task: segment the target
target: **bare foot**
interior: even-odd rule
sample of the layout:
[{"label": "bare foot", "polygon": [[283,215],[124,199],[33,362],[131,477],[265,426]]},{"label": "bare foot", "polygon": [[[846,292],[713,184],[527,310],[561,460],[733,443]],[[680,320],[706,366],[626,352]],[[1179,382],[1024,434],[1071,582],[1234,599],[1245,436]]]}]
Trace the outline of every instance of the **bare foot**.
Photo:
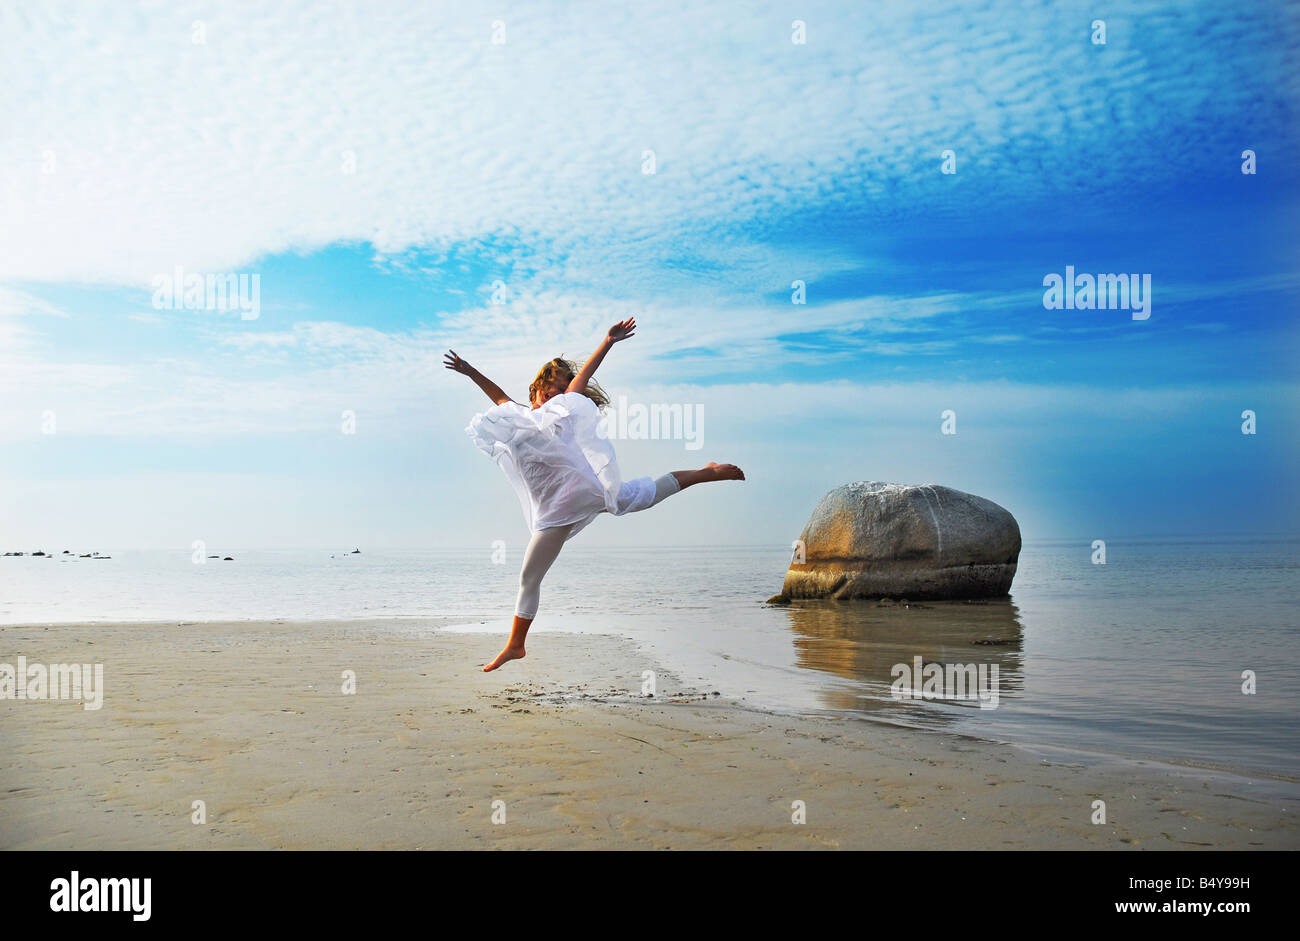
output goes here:
[{"label": "bare foot", "polygon": [[712,471],[712,479],[722,480],[729,479],[745,480],[745,476],[742,470],[733,464],[719,464],[715,462],[710,462],[701,470],[706,471]]},{"label": "bare foot", "polygon": [[503,650],[494,660],[483,668],[483,672],[489,672],[495,670],[510,660],[521,659],[526,656],[526,651],[524,647],[515,647],[507,646]]}]

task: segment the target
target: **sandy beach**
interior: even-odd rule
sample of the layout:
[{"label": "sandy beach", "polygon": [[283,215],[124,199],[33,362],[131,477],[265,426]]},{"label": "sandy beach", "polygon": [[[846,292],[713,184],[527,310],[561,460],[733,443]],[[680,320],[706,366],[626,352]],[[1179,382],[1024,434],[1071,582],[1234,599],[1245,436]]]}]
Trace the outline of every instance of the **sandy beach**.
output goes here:
[{"label": "sandy beach", "polygon": [[[1297,849],[1296,784],[1148,763],[1083,758],[852,719],[768,714],[746,709],[707,690],[685,688],[620,637],[542,633],[530,637],[529,657],[486,676],[478,668],[499,649],[502,637],[440,630],[465,619],[403,621],[178,623],[9,626],[0,628],[0,662],[104,664],[103,707],[89,711],[79,701],[0,700],[0,847],[7,849],[1008,849]],[[657,696],[641,696],[643,670],[656,670]],[[344,694],[344,671],[355,671],[355,694]],[[1105,801],[1106,823],[1093,823],[1096,800]],[[206,822],[193,822],[195,801],[205,802]]]}]

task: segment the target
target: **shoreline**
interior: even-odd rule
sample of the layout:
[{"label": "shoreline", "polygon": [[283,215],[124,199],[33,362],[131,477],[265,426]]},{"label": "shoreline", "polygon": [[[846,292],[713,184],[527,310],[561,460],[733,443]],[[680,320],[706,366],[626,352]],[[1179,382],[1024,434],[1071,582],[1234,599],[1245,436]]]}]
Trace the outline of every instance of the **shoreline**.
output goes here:
[{"label": "shoreline", "polygon": [[[330,848],[1156,848],[1300,848],[1300,787],[1288,780],[1150,760],[1007,743],[859,717],[765,711],[682,683],[620,635],[542,631],[528,657],[487,675],[478,669],[496,651],[494,633],[443,630],[476,618],[365,619],[0,625],[0,662],[104,662],[104,702],[98,711],[61,701],[0,702],[7,757],[0,769],[0,845],[7,849]],[[644,670],[656,671],[657,697],[641,696]],[[341,693],[342,671],[356,672],[356,694]],[[195,800],[205,801],[207,823],[190,823]],[[1096,800],[1105,800],[1107,823],[1094,823]],[[504,801],[505,823],[491,823],[496,800]],[[802,800],[807,823],[791,822]]]},{"label": "shoreline", "polygon": [[[930,726],[879,715],[828,707],[804,709],[731,699],[737,708],[758,714],[776,717],[829,718],[931,734],[945,734],[955,738],[1019,748],[1042,754],[1055,754],[1073,762],[1094,765],[1134,765],[1162,767],[1171,772],[1197,773],[1210,777],[1228,776],[1246,779],[1263,778],[1284,785],[1300,785],[1300,775],[1257,768],[1207,762],[1190,758],[1121,752],[1061,742],[1003,738],[968,730],[941,732]],[[625,640],[641,648],[642,640],[630,632],[587,629],[549,625],[533,631],[535,635],[606,636]],[[443,627],[447,630],[472,636],[481,635],[504,636],[505,632],[479,626],[487,623],[482,617],[469,617]],[[561,624],[571,624],[575,619],[569,616]]]},{"label": "shoreline", "polygon": [[[1300,784],[1300,776],[1258,769],[1249,769],[1165,756],[1128,754],[1061,743],[1002,739],[971,732],[945,732],[902,721],[834,709],[814,710],[785,709],[721,698],[740,711],[771,717],[824,718],[865,724],[1021,749],[1037,753],[1056,753],[1064,760],[1093,765],[1137,765],[1162,768],[1170,772],[1181,772],[1246,779],[1262,778],[1284,784]],[[135,627],[196,627],[343,626],[355,629],[374,628],[381,634],[402,623],[417,626],[422,637],[444,631],[469,637],[506,636],[509,630],[483,627],[493,616],[475,614],[432,616],[416,614],[367,617],[332,617],[238,618],[179,620],[173,618],[52,621],[0,625],[0,639],[6,630],[37,629],[66,629],[80,626],[128,629]],[[636,645],[638,640],[629,634],[612,631],[594,631],[542,625],[529,636],[606,637]],[[637,702],[641,698],[629,695],[625,702]],[[5,661],[0,650],[0,663]]]}]

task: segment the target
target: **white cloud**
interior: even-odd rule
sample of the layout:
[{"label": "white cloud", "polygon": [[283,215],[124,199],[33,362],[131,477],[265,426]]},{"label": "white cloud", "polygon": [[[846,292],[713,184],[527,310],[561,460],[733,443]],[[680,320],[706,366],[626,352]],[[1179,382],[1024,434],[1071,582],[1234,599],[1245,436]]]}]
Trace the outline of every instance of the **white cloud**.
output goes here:
[{"label": "white cloud", "polygon": [[[444,368],[442,355],[449,346],[520,401],[541,362],[561,353],[584,359],[614,320],[606,305],[567,298],[556,306],[541,298],[531,298],[491,319],[466,315],[437,329],[392,332],[329,322],[302,322],[287,331],[208,334],[214,345],[202,354],[148,359],[118,366],[72,359],[55,364],[15,356],[0,375],[0,440],[32,439],[40,435],[39,416],[47,408],[58,412],[60,434],[112,437],[334,433],[344,410],[355,411],[371,433],[402,437],[433,424],[451,434],[487,402],[469,380]],[[1189,386],[1136,389],[1011,382],[910,381],[905,383],[819,380],[811,368],[807,382],[773,382],[764,376],[764,364],[787,366],[802,359],[811,366],[834,361],[835,353],[784,350],[759,310],[733,316],[726,324],[692,330],[691,311],[667,308],[638,317],[638,335],[610,351],[597,377],[612,395],[627,395],[630,401],[702,403],[723,427],[729,424],[761,438],[775,434],[770,423],[814,427],[828,407],[850,426],[937,421],[942,408],[959,408],[988,425],[1051,424],[1056,415],[1104,417],[1121,423],[1173,413],[1204,397],[1205,391]],[[809,309],[809,324],[828,330],[851,319],[832,305],[825,310]],[[875,342],[876,352],[903,354],[952,341],[921,339],[904,343]],[[721,357],[683,354],[688,338],[723,349]],[[1255,383],[1247,390],[1218,386],[1215,396],[1262,394]],[[907,312],[892,299],[880,299],[881,310]],[[1016,338],[994,335],[987,342],[1009,344]],[[574,337],[587,337],[586,345],[574,349]]]},{"label": "white cloud", "polygon": [[[770,225],[843,193],[898,206],[924,200],[932,210],[950,199],[936,183],[940,150],[955,146],[963,173],[978,170],[982,194],[1054,192],[1164,174],[1166,148],[1105,148],[1097,130],[1137,137],[1195,116],[1199,133],[1255,99],[1255,88],[1221,80],[1214,56],[1147,60],[1141,48],[1173,48],[1193,33],[1202,48],[1226,49],[1253,26],[1249,10],[1230,18],[1193,8],[1168,18],[1151,2],[1114,19],[1104,61],[1085,38],[1090,8],[1083,5],[851,4],[753,4],[703,3],[522,5],[489,11],[453,2],[330,6],[233,0],[136,9],[116,4],[54,3],[0,12],[0,34],[9,37],[0,166],[7,225],[0,229],[0,278],[140,284],[178,264],[197,271],[237,271],[267,254],[350,241],[369,241],[381,251],[518,239],[538,264],[536,289],[599,279],[634,286],[667,259],[717,260],[736,292],[771,283]],[[842,270],[846,259],[810,249],[777,280]],[[707,269],[676,273],[706,295],[717,283]],[[790,20],[807,21],[808,45],[790,43]],[[1134,96],[1161,101],[1150,113],[1122,106]],[[1051,176],[1042,172],[1048,150],[1068,156]],[[506,44],[491,44],[492,19],[506,21]],[[1213,152],[1215,141],[1202,139],[1180,159]],[[655,176],[640,172],[645,149],[658,156]]]},{"label": "white cloud", "polygon": [[39,315],[67,318],[69,314],[57,306],[33,294],[0,284],[0,317],[11,317]]}]

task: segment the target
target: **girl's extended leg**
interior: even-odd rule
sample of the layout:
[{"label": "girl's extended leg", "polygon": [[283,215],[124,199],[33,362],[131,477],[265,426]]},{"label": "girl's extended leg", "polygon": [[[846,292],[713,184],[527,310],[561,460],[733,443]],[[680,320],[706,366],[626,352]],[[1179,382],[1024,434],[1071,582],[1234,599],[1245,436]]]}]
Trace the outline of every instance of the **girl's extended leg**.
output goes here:
[{"label": "girl's extended leg", "polygon": [[696,470],[673,471],[672,475],[683,489],[698,483],[727,479],[746,480],[743,471],[735,465],[710,462],[704,467]]},{"label": "girl's extended leg", "polygon": [[536,615],[540,597],[540,587],[543,578],[557,557],[574,524],[535,531],[525,551],[520,577],[520,584],[510,638],[505,648],[494,660],[483,668],[484,673],[494,670],[509,660],[522,658],[526,655],[525,644],[526,635]]},{"label": "girl's extended leg", "polygon": [[674,471],[652,480],[649,476],[623,482],[618,495],[618,515],[645,510],[657,505],[669,496],[695,484],[714,480],[745,479],[743,472],[736,465],[709,463],[706,467],[695,470]]},{"label": "girl's extended leg", "polygon": [[[508,644],[495,659],[483,668],[484,672],[493,671],[510,660],[526,657],[525,639],[538,608],[541,581],[557,557],[573,524],[535,531],[525,552],[516,607],[516,612]],[[653,481],[655,490],[652,500],[641,508],[655,506],[670,495],[695,484],[714,480],[745,479],[743,472],[735,465],[710,462],[704,468],[671,472]],[[624,483],[629,496],[624,505],[638,492],[635,484]]]}]

